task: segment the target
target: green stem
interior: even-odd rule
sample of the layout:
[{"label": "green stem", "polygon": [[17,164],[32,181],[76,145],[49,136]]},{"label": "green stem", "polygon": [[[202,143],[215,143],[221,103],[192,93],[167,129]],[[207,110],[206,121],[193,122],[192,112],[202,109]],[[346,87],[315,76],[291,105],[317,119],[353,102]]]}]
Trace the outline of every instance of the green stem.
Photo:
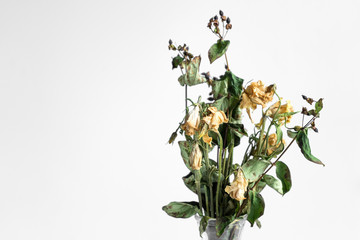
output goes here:
[{"label": "green stem", "polygon": [[218,131],[217,133],[219,141],[220,151],[219,149],[218,160],[218,180],[217,184],[216,199],[216,217],[220,217],[219,200],[220,196],[221,182],[221,176],[222,168],[221,170],[222,164],[222,158],[223,144],[223,140],[220,133]]},{"label": "green stem", "polygon": [[200,183],[201,179],[201,175],[200,170],[195,170],[195,182],[197,190],[198,195],[199,205],[201,213],[202,213],[202,203],[201,188]]},{"label": "green stem", "polygon": [[210,206],[211,212],[209,212],[209,204],[208,200],[207,191],[205,192],[206,208],[207,211],[206,216],[212,216],[213,214],[213,203],[212,186],[212,174],[210,170],[210,164],[208,154],[208,145],[209,144],[205,143],[205,156],[204,154],[206,168],[206,172],[208,175],[208,185],[210,192]]}]

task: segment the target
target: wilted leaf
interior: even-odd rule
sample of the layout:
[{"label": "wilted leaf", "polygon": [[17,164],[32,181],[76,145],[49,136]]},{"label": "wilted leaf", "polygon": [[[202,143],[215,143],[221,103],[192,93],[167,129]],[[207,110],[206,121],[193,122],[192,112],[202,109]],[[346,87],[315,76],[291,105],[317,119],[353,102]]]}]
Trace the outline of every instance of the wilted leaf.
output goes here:
[{"label": "wilted leaf", "polygon": [[178,55],[172,59],[172,69],[176,68],[183,62],[184,58],[179,55]]},{"label": "wilted leaf", "polygon": [[307,129],[303,129],[299,131],[297,137],[296,136],[296,141],[302,152],[305,158],[312,162],[325,166],[319,159],[312,155],[308,137],[307,136]]},{"label": "wilted leaf", "polygon": [[293,138],[295,138],[297,136],[297,132],[291,131],[292,130],[287,130],[287,133],[288,137]]},{"label": "wilted leaf", "polygon": [[208,224],[208,220],[211,218],[207,216],[204,216],[203,218],[202,216],[199,226],[200,237],[202,237],[202,235],[206,230]]},{"label": "wilted leaf", "polygon": [[217,81],[212,81],[212,91],[214,99],[218,99],[224,97],[226,97],[228,94],[228,84],[227,80],[215,80]]},{"label": "wilted leaf", "polygon": [[263,179],[269,187],[273,188],[275,190],[282,195],[283,195],[283,187],[281,181],[270,175],[265,175],[263,178]]},{"label": "wilted leaf", "polygon": [[188,218],[195,215],[197,212],[200,216],[201,214],[201,212],[198,206],[198,203],[196,202],[172,202],[162,208],[168,215],[177,218]]},{"label": "wilted leaf", "polygon": [[315,104],[315,112],[318,113],[322,110],[323,106],[323,98],[320,98]]},{"label": "wilted leaf", "polygon": [[282,187],[282,193],[283,195],[290,191],[292,184],[290,171],[288,167],[284,162],[278,161],[276,164],[276,175],[279,179],[281,181]]},{"label": "wilted leaf", "polygon": [[208,56],[210,61],[210,63],[212,63],[217,59],[221,57],[227,50],[229,46],[230,42],[229,40],[221,40],[219,39],[216,43],[212,45],[208,52]]},{"label": "wilted leaf", "polygon": [[248,161],[242,166],[242,168],[246,179],[248,179],[250,183],[251,182],[256,181],[261,175],[269,165],[269,162],[265,160],[256,159],[252,159]]},{"label": "wilted leaf", "polygon": [[251,226],[252,227],[257,219],[261,217],[264,213],[265,203],[263,197],[258,193],[254,191],[249,191],[249,195],[250,207],[247,219],[250,222]]},{"label": "wilted leaf", "polygon": [[179,141],[178,143],[181,151],[181,155],[185,164],[190,171],[192,170],[191,166],[190,165],[190,156],[192,149],[192,144],[188,141]]},{"label": "wilted leaf", "polygon": [[234,220],[234,216],[227,216],[223,217],[217,217],[216,220],[216,233],[219,238],[223,233],[226,227]]},{"label": "wilted leaf", "polygon": [[186,73],[181,76],[180,76],[178,80],[181,85],[182,86],[184,86],[186,84],[189,86],[191,86],[199,84],[206,82],[206,79],[199,74],[199,66],[201,61],[201,57],[200,56],[196,56],[198,57],[194,57],[189,63],[184,64],[185,66]]},{"label": "wilted leaf", "polygon": [[228,85],[228,92],[232,95],[236,97],[240,97],[242,90],[242,85],[244,80],[240,78],[235,75],[230,71],[226,71],[224,75],[220,76],[220,81],[224,81],[223,80],[227,81]]}]

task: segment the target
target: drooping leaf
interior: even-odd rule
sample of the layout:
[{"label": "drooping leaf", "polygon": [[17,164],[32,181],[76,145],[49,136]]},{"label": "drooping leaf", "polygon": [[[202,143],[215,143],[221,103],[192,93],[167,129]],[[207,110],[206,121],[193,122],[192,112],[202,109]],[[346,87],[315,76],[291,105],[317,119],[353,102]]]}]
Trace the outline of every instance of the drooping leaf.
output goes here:
[{"label": "drooping leaf", "polygon": [[261,217],[264,214],[265,204],[263,197],[258,193],[254,191],[250,190],[249,193],[250,208],[248,214],[247,220],[250,222],[251,226],[252,227],[257,219]]},{"label": "drooping leaf", "polygon": [[279,160],[276,164],[276,175],[281,182],[282,186],[282,195],[283,195],[290,191],[292,184],[291,176],[290,171],[288,167],[284,162],[280,161]]},{"label": "drooping leaf", "polygon": [[216,43],[212,45],[208,52],[208,56],[210,61],[210,63],[212,63],[217,59],[221,57],[227,50],[229,46],[230,42],[229,40],[221,40],[219,39]]},{"label": "drooping leaf", "polygon": [[187,168],[191,171],[192,169],[190,165],[190,156],[192,149],[192,143],[191,143],[188,141],[179,141],[178,143],[181,151],[181,155],[185,164]]},{"label": "drooping leaf", "polygon": [[307,134],[307,129],[303,129],[299,131],[297,137],[296,136],[296,141],[301,150],[301,151],[306,159],[317,164],[321,164],[321,165],[325,166],[319,159],[312,155],[308,137]]},{"label": "drooping leaf", "polygon": [[226,112],[226,111],[229,107],[229,101],[228,97],[223,97],[215,101],[212,105],[213,106],[217,108],[219,110]]},{"label": "drooping leaf", "polygon": [[266,183],[263,178],[261,181],[259,181],[254,190],[255,191],[259,193],[265,188],[267,184]]},{"label": "drooping leaf", "polygon": [[232,131],[233,131],[236,136],[240,137],[240,138],[244,136],[248,136],[248,135],[245,129],[243,124],[234,124],[230,123],[229,126]]},{"label": "drooping leaf", "polygon": [[177,218],[188,218],[194,216],[197,212],[200,216],[201,215],[201,211],[200,210],[197,202],[172,202],[167,205],[163,206],[162,210],[164,211],[170,216]]},{"label": "drooping leaf", "polygon": [[184,58],[179,55],[178,55],[172,59],[172,69],[176,68],[183,62]]},{"label": "drooping leaf", "polygon": [[208,224],[208,220],[211,218],[207,216],[203,216],[201,219],[199,226],[200,237],[202,237],[202,235],[206,230]]},{"label": "drooping leaf", "polygon": [[318,113],[322,110],[323,106],[323,98],[320,98],[315,104],[315,112]]},{"label": "drooping leaf", "polygon": [[283,195],[283,187],[281,181],[270,175],[265,175],[263,178],[267,185],[275,190],[282,195]]},{"label": "drooping leaf", "polygon": [[189,62],[185,64],[182,61],[182,63],[185,67],[186,73],[180,76],[178,80],[182,87],[183,86],[186,84],[186,85],[191,86],[199,84],[206,82],[206,79],[200,75],[199,71],[200,61],[201,63],[201,58],[202,57],[198,56],[196,57],[195,57]]},{"label": "drooping leaf", "polygon": [[247,179],[251,182],[256,181],[270,164],[269,161],[257,159],[252,159],[248,161],[247,161],[242,167],[246,180]]},{"label": "drooping leaf", "polygon": [[288,137],[293,138],[295,138],[297,136],[297,132],[291,131],[292,130],[287,130],[287,133]]},{"label": "drooping leaf", "polygon": [[187,188],[196,194],[197,194],[197,190],[195,182],[195,177],[193,173],[191,171],[190,173],[182,178],[184,183]]}]

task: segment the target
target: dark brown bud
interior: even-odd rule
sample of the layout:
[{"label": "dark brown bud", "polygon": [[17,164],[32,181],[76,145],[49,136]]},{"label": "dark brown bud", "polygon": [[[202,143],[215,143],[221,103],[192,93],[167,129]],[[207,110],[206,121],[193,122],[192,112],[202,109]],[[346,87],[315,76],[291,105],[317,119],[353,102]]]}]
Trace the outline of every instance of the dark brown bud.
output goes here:
[{"label": "dark brown bud", "polygon": [[210,92],[209,94],[210,96],[213,95],[213,92]]},{"label": "dark brown bud", "polygon": [[168,141],[169,144],[172,144],[176,138],[177,136],[177,132],[173,132]]},{"label": "dark brown bud", "polygon": [[311,106],[314,101],[312,98],[311,98],[307,98],[306,100]]},{"label": "dark brown bud", "polygon": [[216,14],[213,18],[214,20],[218,20],[218,16]]},{"label": "dark brown bud", "polygon": [[312,127],[312,128],[314,131],[314,132],[318,133],[318,129],[316,127]]},{"label": "dark brown bud", "polygon": [[169,41],[169,45],[173,45],[171,44],[173,43],[171,39]]},{"label": "dark brown bud", "polygon": [[209,28],[211,28],[212,24],[210,21],[207,26]]},{"label": "dark brown bud", "polygon": [[219,25],[218,19],[217,21],[216,19],[213,23],[215,27],[218,27]]},{"label": "dark brown bud", "polygon": [[223,11],[221,9],[219,12],[220,17],[221,16],[223,16]]},{"label": "dark brown bud", "polygon": [[200,75],[202,75],[207,79],[205,80],[210,80],[210,73],[208,72],[205,73],[205,72]]},{"label": "dark brown bud", "polygon": [[214,98],[213,97],[209,97],[208,100],[210,101],[214,101]]},{"label": "dark brown bud", "polygon": [[229,17],[226,19],[226,23],[228,23],[228,25],[231,21]]},{"label": "dark brown bud", "polygon": [[302,98],[305,100],[307,100],[307,97],[304,95],[302,95]]},{"label": "dark brown bud", "polygon": [[226,16],[222,16],[221,19],[222,21],[226,21]]},{"label": "dark brown bud", "polygon": [[232,29],[232,24],[227,24],[226,27],[227,30]]},{"label": "dark brown bud", "polygon": [[310,115],[308,112],[306,107],[304,107],[303,106],[302,111],[301,113],[305,115]]},{"label": "dark brown bud", "polygon": [[219,79],[217,77],[213,77],[214,82],[215,81],[218,81]]}]

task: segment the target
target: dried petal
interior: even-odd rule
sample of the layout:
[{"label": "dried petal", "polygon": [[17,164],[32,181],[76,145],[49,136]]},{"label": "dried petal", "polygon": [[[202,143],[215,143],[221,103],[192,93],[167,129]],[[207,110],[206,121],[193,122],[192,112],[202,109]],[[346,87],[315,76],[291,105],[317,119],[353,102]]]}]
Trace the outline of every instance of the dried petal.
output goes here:
[{"label": "dried petal", "polygon": [[241,170],[239,170],[234,180],[231,184],[230,186],[226,186],[225,191],[226,192],[230,195],[230,197],[239,201],[242,200],[246,199],[244,196],[246,191],[247,191],[248,182],[243,173]]}]

